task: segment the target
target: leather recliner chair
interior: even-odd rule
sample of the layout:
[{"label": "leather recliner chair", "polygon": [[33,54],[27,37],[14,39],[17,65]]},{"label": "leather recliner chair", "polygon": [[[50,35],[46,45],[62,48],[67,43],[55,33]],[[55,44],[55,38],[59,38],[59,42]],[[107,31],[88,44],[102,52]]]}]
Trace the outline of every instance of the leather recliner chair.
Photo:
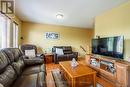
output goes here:
[{"label": "leather recliner chair", "polygon": [[36,58],[41,57],[42,59],[43,55],[44,54],[39,54],[37,53],[37,49],[36,45],[29,44],[25,44],[21,46],[21,49],[24,54],[25,54],[25,50],[30,50],[34,49],[35,51]]},{"label": "leather recliner chair", "polygon": [[[52,51],[54,55],[54,63],[59,63],[59,61],[63,61],[72,60],[74,57],[77,61],[78,59],[78,52],[74,52],[72,51],[72,47],[70,46],[53,46]],[[63,49],[63,53],[65,54],[61,55],[60,55],[56,53],[56,48],[58,48]]]},{"label": "leather recliner chair", "polygon": [[21,49],[24,55],[25,55],[25,50],[30,50],[34,49],[35,51],[35,57],[34,58],[30,58],[27,56],[24,57],[24,60],[27,61],[29,62],[27,63],[33,63],[31,62],[38,61],[36,62],[40,61],[39,62],[43,60],[45,63],[45,58],[44,54],[40,54],[40,52],[38,55],[37,50],[37,49],[36,45],[29,44],[25,44],[21,46]]}]

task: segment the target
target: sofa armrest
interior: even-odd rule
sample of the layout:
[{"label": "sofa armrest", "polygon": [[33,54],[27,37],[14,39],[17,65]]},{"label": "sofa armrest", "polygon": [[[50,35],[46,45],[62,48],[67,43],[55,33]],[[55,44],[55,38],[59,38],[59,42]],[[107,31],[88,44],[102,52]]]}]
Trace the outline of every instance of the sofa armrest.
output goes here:
[{"label": "sofa armrest", "polygon": [[27,65],[34,65],[43,64],[44,62],[44,60],[42,59],[35,58],[33,59],[24,59],[24,63]]},{"label": "sofa armrest", "polygon": [[29,59],[29,57],[24,55],[21,57],[24,59]]},{"label": "sofa armrest", "polygon": [[53,53],[54,57],[54,63],[58,63],[57,56],[57,54],[55,53]]},{"label": "sofa armrest", "polygon": [[78,60],[78,52],[71,52],[76,56],[76,60]]},{"label": "sofa armrest", "polygon": [[41,53],[37,53],[36,57],[37,55],[37,57],[41,57],[41,58],[45,55]]},{"label": "sofa armrest", "polygon": [[72,53],[78,57],[78,52],[72,52]]},{"label": "sofa armrest", "polygon": [[44,60],[44,64],[46,62],[45,57],[46,56],[42,53],[38,53],[36,56],[36,58],[39,58]]}]

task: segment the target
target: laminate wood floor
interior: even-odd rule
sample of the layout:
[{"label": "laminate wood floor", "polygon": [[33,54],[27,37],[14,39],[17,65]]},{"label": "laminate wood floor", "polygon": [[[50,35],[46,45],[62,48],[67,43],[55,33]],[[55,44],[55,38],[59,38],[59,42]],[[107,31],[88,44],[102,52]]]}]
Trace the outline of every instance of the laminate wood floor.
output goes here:
[{"label": "laminate wood floor", "polygon": [[47,83],[47,87],[55,87],[55,85],[53,77],[51,71],[54,69],[59,68],[59,64],[49,63],[51,64],[46,64],[47,75],[46,78]]},{"label": "laminate wood floor", "polygon": [[[47,83],[47,87],[55,87],[55,85],[53,77],[51,71],[54,69],[56,69],[60,67],[59,64],[49,63],[50,64],[46,64],[47,75],[46,78]],[[96,77],[97,82],[104,86],[105,87],[115,87],[113,85],[109,83],[98,77]]]}]

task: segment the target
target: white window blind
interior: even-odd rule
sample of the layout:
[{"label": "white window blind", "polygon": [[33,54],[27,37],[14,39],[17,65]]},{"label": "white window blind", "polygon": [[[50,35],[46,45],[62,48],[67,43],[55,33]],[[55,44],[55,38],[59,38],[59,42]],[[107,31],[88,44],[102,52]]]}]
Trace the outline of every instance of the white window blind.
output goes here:
[{"label": "white window blind", "polygon": [[1,48],[6,48],[7,46],[7,32],[6,34],[7,30],[7,21],[5,16],[1,15],[0,14],[0,18],[1,22],[0,20],[0,25],[1,33],[0,31],[1,35]]},{"label": "white window blind", "polygon": [[7,20],[7,47],[11,47],[11,21],[8,17]]},{"label": "white window blind", "polygon": [[18,29],[18,25],[10,19],[4,15],[0,13],[0,48],[14,47],[18,47],[18,31],[19,33]]},{"label": "white window blind", "polygon": [[19,48],[18,47],[18,25],[15,23],[13,23],[13,47]]},{"label": "white window blind", "polygon": [[1,14],[0,17],[0,48],[2,48],[2,35],[3,23],[3,18]]}]

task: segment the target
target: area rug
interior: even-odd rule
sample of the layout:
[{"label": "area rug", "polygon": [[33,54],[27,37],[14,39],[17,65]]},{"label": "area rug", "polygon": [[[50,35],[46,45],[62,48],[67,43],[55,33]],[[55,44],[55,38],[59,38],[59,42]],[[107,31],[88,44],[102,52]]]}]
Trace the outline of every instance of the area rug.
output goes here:
[{"label": "area rug", "polygon": [[63,78],[61,74],[59,69],[55,69],[53,70],[52,71],[52,75],[54,79],[55,85],[57,87],[69,87],[67,83]]},{"label": "area rug", "polygon": [[[55,85],[57,87],[69,87],[67,83],[62,76],[59,69],[54,69],[50,72],[52,72],[52,75],[54,79]],[[97,87],[103,87],[103,86],[97,83],[96,86]],[[89,86],[92,87],[94,86]]]}]

